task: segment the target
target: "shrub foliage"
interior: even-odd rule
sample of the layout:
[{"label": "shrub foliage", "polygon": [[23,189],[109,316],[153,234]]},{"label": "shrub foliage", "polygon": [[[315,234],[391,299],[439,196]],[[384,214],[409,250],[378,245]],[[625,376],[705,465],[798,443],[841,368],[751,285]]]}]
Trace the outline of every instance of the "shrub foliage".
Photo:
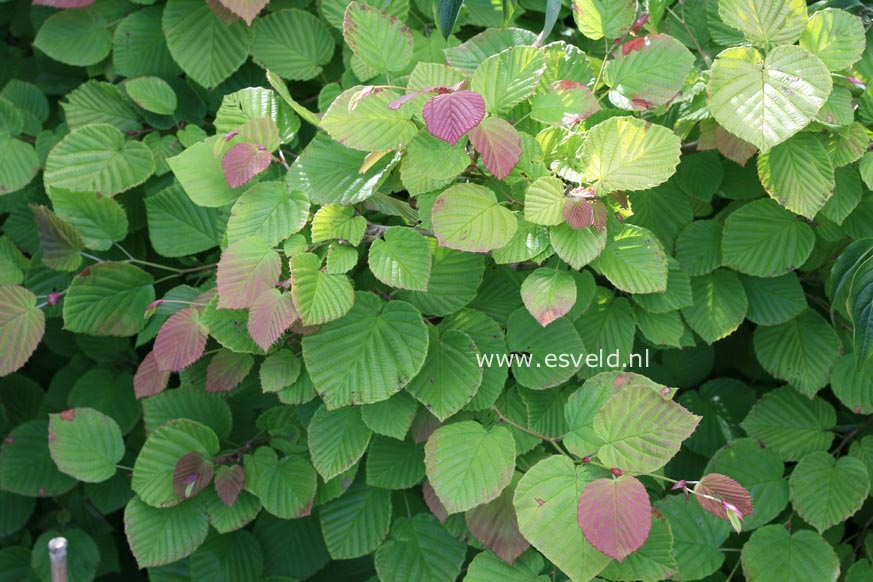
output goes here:
[{"label": "shrub foliage", "polygon": [[59,534],[68,538],[71,582],[145,570],[150,580],[361,580],[404,581],[591,580],[870,580],[873,507],[867,502],[873,468],[873,132],[873,11],[862,2],[783,0],[363,0],[4,0],[0,122],[0,577],[50,580],[46,541]]}]

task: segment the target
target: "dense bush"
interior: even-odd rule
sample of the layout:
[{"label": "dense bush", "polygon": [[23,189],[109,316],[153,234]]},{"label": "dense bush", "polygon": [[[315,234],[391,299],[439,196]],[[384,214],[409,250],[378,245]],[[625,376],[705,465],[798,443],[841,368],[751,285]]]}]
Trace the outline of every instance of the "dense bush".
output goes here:
[{"label": "dense bush", "polygon": [[46,541],[61,534],[70,542],[70,581],[145,576],[154,581],[377,580],[388,582],[645,580],[873,580],[873,504],[867,502],[873,465],[873,96],[873,8],[850,0],[520,0],[33,0],[0,0],[4,38],[0,94],[0,580],[50,580]]}]

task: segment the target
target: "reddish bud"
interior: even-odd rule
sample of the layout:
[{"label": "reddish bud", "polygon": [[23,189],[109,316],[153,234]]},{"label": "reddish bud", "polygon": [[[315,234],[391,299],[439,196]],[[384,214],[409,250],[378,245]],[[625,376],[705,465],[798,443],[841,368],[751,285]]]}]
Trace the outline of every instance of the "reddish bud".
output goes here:
[{"label": "reddish bud", "polygon": [[866,84],[854,77],[848,76],[845,78],[851,83],[855,85],[861,89],[864,90],[866,89]]},{"label": "reddish bud", "polygon": [[59,303],[62,296],[60,292],[50,292],[47,296],[47,303],[51,306],[55,306]]},{"label": "reddish bud", "polygon": [[618,477],[622,476],[623,474],[622,470],[618,468],[612,468],[611,467],[610,472],[613,476]]},{"label": "reddish bud", "polygon": [[229,141],[238,135],[240,133],[234,130],[227,133],[223,136],[224,141],[228,142]]},{"label": "reddish bud", "polygon": [[144,319],[150,318],[155,312],[158,306],[162,305],[163,299],[158,299],[149,304],[146,308],[144,312]]},{"label": "reddish bud", "polygon": [[681,490],[685,498],[686,503],[688,503],[689,496],[688,493],[687,480],[681,480],[674,484],[671,488],[671,490]]},{"label": "reddish bud", "polygon": [[649,13],[645,13],[638,18],[632,27],[632,32],[636,32],[640,30],[647,22],[649,18]]},{"label": "reddish bud", "polygon": [[580,460],[584,463],[590,463],[592,459],[592,457],[590,456],[585,456]]}]

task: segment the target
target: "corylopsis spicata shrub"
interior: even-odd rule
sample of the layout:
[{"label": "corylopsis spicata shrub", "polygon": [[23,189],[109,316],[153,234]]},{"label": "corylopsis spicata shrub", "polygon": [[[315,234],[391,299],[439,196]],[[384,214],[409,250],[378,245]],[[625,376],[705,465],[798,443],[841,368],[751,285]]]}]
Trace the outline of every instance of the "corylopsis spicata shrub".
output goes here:
[{"label": "corylopsis spicata shrub", "polygon": [[0,12],[5,37],[0,91],[0,571],[18,580],[50,579],[46,542],[57,534],[68,538],[70,581],[145,576],[152,580],[380,580],[388,582],[528,580],[861,580],[871,578],[873,505],[868,503],[872,455],[873,199],[871,9],[862,3],[790,0],[613,1],[455,0],[166,0],[12,0]]}]

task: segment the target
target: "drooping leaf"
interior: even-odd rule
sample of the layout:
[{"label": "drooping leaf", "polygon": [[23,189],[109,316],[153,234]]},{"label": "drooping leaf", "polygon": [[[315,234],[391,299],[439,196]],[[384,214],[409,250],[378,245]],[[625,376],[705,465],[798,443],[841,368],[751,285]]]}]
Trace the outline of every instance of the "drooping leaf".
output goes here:
[{"label": "drooping leaf", "polygon": [[309,200],[302,192],[289,189],[279,182],[263,182],[247,189],[233,205],[228,221],[227,232],[228,239],[231,243],[242,238],[253,236],[263,238],[268,245],[274,246],[302,228],[309,214]]},{"label": "drooping leaf", "polygon": [[516,487],[510,483],[495,500],[469,510],[466,515],[467,526],[471,533],[486,547],[508,563],[512,564],[529,548],[530,544],[522,535],[519,530],[513,500]]},{"label": "drooping leaf", "polygon": [[37,298],[32,292],[20,286],[2,285],[0,289],[0,377],[6,376],[24,366],[42,340],[45,328],[45,315],[41,309],[37,307]]},{"label": "drooping leaf", "polygon": [[156,337],[153,352],[155,360],[160,370],[169,371],[179,371],[194,363],[203,355],[208,337],[208,331],[200,321],[200,313],[195,306],[189,306],[171,315],[161,327]]},{"label": "drooping leaf", "polygon": [[374,551],[380,546],[387,535],[391,524],[391,496],[388,490],[362,485],[352,487],[345,495],[325,505],[319,515],[326,546],[331,557],[335,559],[349,559],[362,556]]},{"label": "drooping leaf", "polygon": [[331,411],[324,407],[319,407],[309,425],[310,451],[315,468],[324,480],[329,480],[347,470],[359,460],[366,450],[370,440],[371,431],[363,422],[360,410],[354,407],[346,407]]},{"label": "drooping leaf", "polygon": [[293,257],[291,263],[292,299],[302,322],[307,325],[322,324],[341,318],[348,313],[356,299],[354,291],[345,275],[330,274],[321,271],[321,260],[313,253],[302,253]]},{"label": "drooping leaf", "polygon": [[810,134],[802,133],[791,138],[758,157],[758,173],[762,184],[769,194],[784,207],[809,219],[813,218],[832,195],[835,184],[833,164],[822,143]]},{"label": "drooping leaf", "polygon": [[473,91],[464,90],[451,93],[441,94],[428,100],[425,104],[422,113],[428,131],[434,136],[454,145],[465,135],[482,121],[485,115],[485,104],[481,95]]},{"label": "drooping leaf", "polygon": [[748,310],[748,301],[742,284],[735,272],[727,269],[718,269],[709,274],[691,278],[691,287],[693,304],[681,310],[687,324],[710,345],[732,333],[742,324]]},{"label": "drooping leaf", "polygon": [[593,266],[618,288],[631,293],[654,293],[666,291],[668,279],[668,266],[664,251],[657,239],[648,229],[625,223],[617,233],[608,233],[605,247],[595,261]]},{"label": "drooping leaf", "polygon": [[231,188],[238,188],[248,183],[256,176],[266,171],[272,161],[272,155],[265,147],[248,143],[238,143],[230,148],[222,157],[221,164],[225,179]]}]

